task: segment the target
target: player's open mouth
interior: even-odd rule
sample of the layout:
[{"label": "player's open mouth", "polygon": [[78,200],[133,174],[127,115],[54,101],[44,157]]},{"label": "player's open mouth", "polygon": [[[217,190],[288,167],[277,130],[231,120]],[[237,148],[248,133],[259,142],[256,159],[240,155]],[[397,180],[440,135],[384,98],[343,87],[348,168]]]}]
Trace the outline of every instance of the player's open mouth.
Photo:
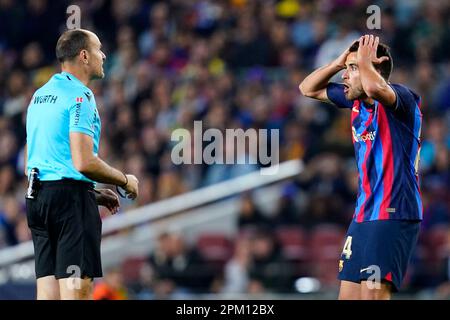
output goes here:
[{"label": "player's open mouth", "polygon": [[344,85],[344,93],[347,93],[349,90],[349,86],[345,84]]}]

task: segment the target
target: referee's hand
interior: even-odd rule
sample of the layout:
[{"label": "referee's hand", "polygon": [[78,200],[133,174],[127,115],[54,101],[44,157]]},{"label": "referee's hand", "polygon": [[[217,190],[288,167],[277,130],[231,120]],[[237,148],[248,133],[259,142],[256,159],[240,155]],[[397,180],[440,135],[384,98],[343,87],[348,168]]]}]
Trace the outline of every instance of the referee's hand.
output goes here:
[{"label": "referee's hand", "polygon": [[132,199],[134,200],[138,195],[138,186],[139,182],[136,176],[130,174],[126,174],[127,180],[128,178],[128,183],[124,186],[121,188],[125,190],[127,198]]}]

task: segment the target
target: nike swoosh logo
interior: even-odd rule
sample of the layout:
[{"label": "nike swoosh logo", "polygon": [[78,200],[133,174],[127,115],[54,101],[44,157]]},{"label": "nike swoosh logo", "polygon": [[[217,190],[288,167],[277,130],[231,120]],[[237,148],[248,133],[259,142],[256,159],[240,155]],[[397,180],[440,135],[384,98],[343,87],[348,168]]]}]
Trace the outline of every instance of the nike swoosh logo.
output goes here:
[{"label": "nike swoosh logo", "polygon": [[352,111],[360,113],[359,112],[359,110],[354,107],[353,106]]},{"label": "nike swoosh logo", "polygon": [[361,269],[360,272],[361,273],[369,270],[373,268],[369,267],[367,268]]}]

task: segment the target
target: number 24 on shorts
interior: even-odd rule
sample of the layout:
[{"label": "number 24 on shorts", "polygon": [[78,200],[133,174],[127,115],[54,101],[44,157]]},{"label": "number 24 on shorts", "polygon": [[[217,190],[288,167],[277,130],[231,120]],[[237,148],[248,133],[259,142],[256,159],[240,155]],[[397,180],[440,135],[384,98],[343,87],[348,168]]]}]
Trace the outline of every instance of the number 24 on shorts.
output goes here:
[{"label": "number 24 on shorts", "polygon": [[346,259],[350,259],[350,258],[352,254],[351,245],[352,247],[352,236],[348,236],[345,242],[344,247],[342,253],[345,257]]}]

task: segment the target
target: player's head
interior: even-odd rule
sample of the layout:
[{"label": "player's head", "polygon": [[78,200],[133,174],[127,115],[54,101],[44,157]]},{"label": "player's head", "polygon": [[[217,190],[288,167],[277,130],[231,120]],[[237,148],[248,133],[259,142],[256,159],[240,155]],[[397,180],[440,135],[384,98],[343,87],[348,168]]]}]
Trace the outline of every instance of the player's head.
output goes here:
[{"label": "player's head", "polygon": [[[355,41],[349,49],[349,54],[346,60],[346,68],[342,77],[344,81],[346,98],[349,100],[353,100],[357,99],[364,98],[366,95],[363,89],[360,77],[359,70],[357,62],[357,53],[359,46],[359,41]],[[389,59],[382,62],[380,64],[374,65],[375,68],[386,81],[388,81],[390,76],[393,69],[393,60],[388,46],[384,44],[380,43],[377,48],[377,57],[387,56]]]},{"label": "player's head", "polygon": [[91,79],[96,78],[104,78],[103,63],[106,58],[105,54],[101,51],[101,43],[97,35],[90,31],[82,29],[72,29],[74,30],[69,30],[63,33],[58,40],[56,47],[56,56],[61,65],[68,64],[81,68],[88,73]]}]

